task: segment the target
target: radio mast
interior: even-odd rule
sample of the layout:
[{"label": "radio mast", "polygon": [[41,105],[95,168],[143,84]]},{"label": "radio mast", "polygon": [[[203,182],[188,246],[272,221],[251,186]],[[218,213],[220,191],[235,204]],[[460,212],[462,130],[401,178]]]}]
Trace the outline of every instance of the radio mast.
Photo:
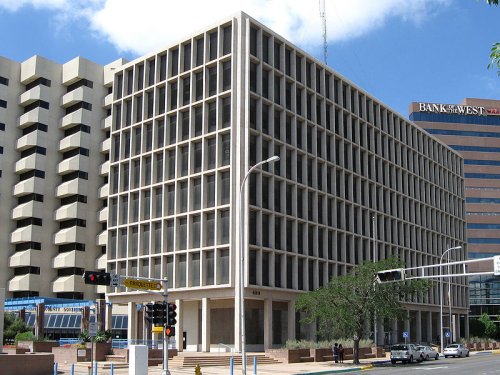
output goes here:
[{"label": "radio mast", "polygon": [[322,23],[323,44],[324,63],[327,65],[327,38],[326,19],[325,0],[319,0],[319,10],[320,16]]}]

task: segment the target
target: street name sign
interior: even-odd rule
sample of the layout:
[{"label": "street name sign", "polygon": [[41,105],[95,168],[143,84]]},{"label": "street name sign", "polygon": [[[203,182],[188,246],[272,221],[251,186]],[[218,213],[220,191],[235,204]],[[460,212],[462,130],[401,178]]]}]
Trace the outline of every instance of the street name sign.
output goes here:
[{"label": "street name sign", "polygon": [[143,280],[127,278],[123,280],[123,286],[130,288],[148,290],[161,290],[162,286],[160,282]]},{"label": "street name sign", "polygon": [[94,337],[97,336],[97,323],[95,322],[89,322],[89,335],[90,337]]}]

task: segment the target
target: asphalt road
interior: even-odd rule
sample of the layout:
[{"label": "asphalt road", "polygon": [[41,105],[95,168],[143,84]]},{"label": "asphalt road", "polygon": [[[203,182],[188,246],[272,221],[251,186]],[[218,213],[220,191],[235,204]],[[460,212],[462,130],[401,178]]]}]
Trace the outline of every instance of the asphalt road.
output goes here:
[{"label": "asphalt road", "polygon": [[441,358],[437,361],[433,360],[420,363],[408,364],[404,364],[398,363],[394,365],[390,364],[391,363],[377,366],[365,373],[370,375],[413,374],[417,373],[426,374],[475,375],[485,375],[500,374],[500,355],[484,354],[472,356],[468,358]]}]

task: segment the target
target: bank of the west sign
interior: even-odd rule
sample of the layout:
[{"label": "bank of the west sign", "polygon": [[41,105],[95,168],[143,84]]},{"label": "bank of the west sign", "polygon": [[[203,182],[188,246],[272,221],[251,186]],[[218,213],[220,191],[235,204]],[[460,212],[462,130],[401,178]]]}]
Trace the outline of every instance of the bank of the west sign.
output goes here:
[{"label": "bank of the west sign", "polygon": [[450,104],[443,104],[423,103],[419,103],[419,112],[444,113],[452,114],[471,115],[486,115],[492,113],[483,106],[460,105]]}]

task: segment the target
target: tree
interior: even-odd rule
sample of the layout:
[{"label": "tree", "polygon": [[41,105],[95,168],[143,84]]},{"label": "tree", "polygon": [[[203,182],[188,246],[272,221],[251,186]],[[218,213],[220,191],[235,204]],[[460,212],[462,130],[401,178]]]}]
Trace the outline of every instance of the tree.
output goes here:
[{"label": "tree", "polygon": [[25,322],[18,317],[13,313],[5,313],[4,318],[4,343],[9,342],[14,342],[16,335],[19,333],[27,332],[32,330],[32,327],[27,326]]},{"label": "tree", "polygon": [[496,337],[497,329],[495,322],[493,322],[490,318],[488,314],[484,313],[478,319],[484,326],[484,337],[489,338],[494,338]]},{"label": "tree", "polygon": [[[499,76],[500,74],[500,43],[494,43],[492,46],[490,53],[490,62],[488,65],[488,69],[492,69],[496,68]],[[490,6],[493,5],[498,6],[499,2],[499,0],[486,0],[486,1]]]},{"label": "tree", "polygon": [[402,267],[398,260],[391,258],[376,263],[368,262],[352,269],[349,274],[334,278],[324,287],[311,292],[304,293],[296,300],[296,309],[305,313],[304,323],[319,323],[319,334],[327,338],[332,339],[332,333],[346,337],[352,337],[354,341],[354,363],[359,365],[359,341],[365,333],[363,329],[372,323],[375,315],[378,319],[402,319],[406,317],[407,313],[403,308],[401,300],[405,298],[409,299],[419,293],[425,291],[428,287],[428,282],[421,280],[416,280],[411,282],[375,283],[375,278],[378,271]]}]

